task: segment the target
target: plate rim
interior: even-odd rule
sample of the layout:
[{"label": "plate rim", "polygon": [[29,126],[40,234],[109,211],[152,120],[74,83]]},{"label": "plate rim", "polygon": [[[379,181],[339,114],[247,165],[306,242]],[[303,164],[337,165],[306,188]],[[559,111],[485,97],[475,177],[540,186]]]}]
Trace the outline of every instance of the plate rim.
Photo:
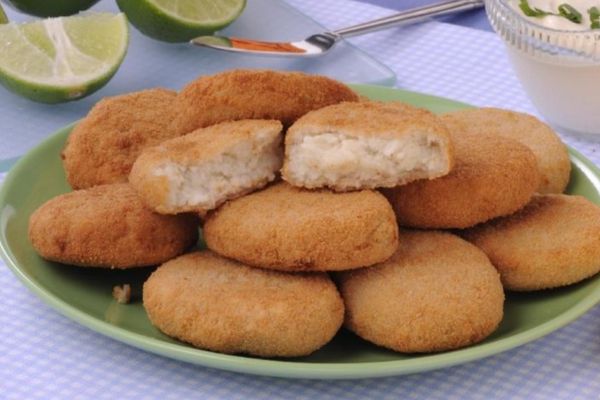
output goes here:
[{"label": "plate rim", "polygon": [[[447,352],[422,355],[413,359],[362,362],[358,363],[327,363],[294,361],[253,358],[241,355],[229,355],[194,348],[185,344],[167,342],[140,334],[96,318],[76,308],[69,303],[58,298],[23,272],[17,264],[6,240],[5,227],[2,225],[0,232],[0,254],[9,268],[26,287],[45,303],[66,317],[98,333],[140,349],[162,356],[207,367],[235,372],[272,377],[302,379],[358,379],[395,376],[419,372],[430,371],[465,363],[495,355],[531,342],[563,327],[581,316],[600,302],[600,290],[596,290],[559,315],[533,328],[494,342],[482,344]],[[29,159],[39,153],[44,153],[44,149],[52,144],[74,126],[75,122],[54,132],[23,156],[7,174],[0,190],[0,210],[5,206],[9,190],[21,170],[27,166]],[[571,160],[600,192],[600,169],[578,151],[567,145]],[[408,94],[431,100],[447,102],[453,106],[473,107],[470,105],[442,97],[434,96],[406,90],[368,85],[350,85],[355,88],[366,91],[372,90]]]}]

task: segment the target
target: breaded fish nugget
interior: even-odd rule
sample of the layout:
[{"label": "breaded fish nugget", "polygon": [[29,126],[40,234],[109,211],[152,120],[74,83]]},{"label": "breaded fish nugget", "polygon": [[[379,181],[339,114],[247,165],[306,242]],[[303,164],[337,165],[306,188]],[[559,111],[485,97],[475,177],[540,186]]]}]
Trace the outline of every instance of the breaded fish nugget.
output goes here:
[{"label": "breaded fish nugget", "polygon": [[344,101],[358,101],[358,95],[345,85],[327,77],[296,72],[282,72],[266,70],[234,70],[212,75],[202,76],[185,87],[178,95],[175,103],[178,113],[171,128],[182,135],[197,129],[225,121],[245,119],[272,119],[279,120],[287,127],[306,112]]},{"label": "breaded fish nugget", "polygon": [[221,257],[209,251],[188,254],[163,264],[146,281],[143,288],[143,303],[152,324],[165,333],[200,348],[230,354],[242,353],[265,357],[291,357],[307,355],[317,350],[331,340],[343,322],[344,306],[336,287],[325,273],[313,273],[291,274],[254,268]]},{"label": "breaded fish nugget", "polygon": [[144,205],[135,192],[128,184],[112,184],[98,186],[61,195],[46,202],[31,215],[29,222],[29,238],[36,251],[45,259],[62,263],[91,267],[126,268],[156,265],[179,255],[195,243],[198,236],[198,222],[196,217],[189,215],[165,216],[154,213]]},{"label": "breaded fish nugget", "polygon": [[469,243],[451,234],[431,231],[401,231],[402,239],[398,251],[387,261],[372,267],[335,274],[346,308],[345,326],[364,339],[399,352],[413,353],[443,351],[464,347],[483,340],[497,328],[503,316],[504,293],[498,274],[484,253]]},{"label": "breaded fish nugget", "polygon": [[397,186],[419,179],[430,179],[446,175],[452,167],[452,153],[450,139],[445,127],[436,116],[429,111],[398,102],[389,103],[373,102],[345,102],[310,112],[295,122],[285,135],[286,157],[282,173],[283,179],[298,187],[313,188],[327,187],[339,191]]},{"label": "breaded fish nugget", "polygon": [[527,291],[559,287],[575,283],[600,272],[600,207],[581,196],[557,195],[536,195],[526,207],[515,214],[477,226],[464,232],[464,237],[483,250],[499,271],[505,288],[516,291]]},{"label": "breaded fish nugget", "polygon": [[94,106],[85,118],[76,125],[68,138],[66,146],[61,155],[68,181],[73,189],[82,189],[104,184],[127,182],[128,175],[134,162],[142,150],[178,135],[168,128],[174,116],[174,110],[172,106],[176,96],[175,92],[164,89],[151,89],[103,99]]},{"label": "breaded fish nugget", "polygon": [[269,120],[241,120],[222,123],[198,130],[184,136],[166,141],[159,145],[145,150],[135,162],[130,175],[130,182],[148,206],[162,214],[174,214],[189,211],[197,211],[202,213],[215,208],[226,200],[234,198],[262,187],[274,179],[283,162],[282,135],[282,125],[279,121]]},{"label": "breaded fish nugget", "polygon": [[384,192],[394,208],[400,225],[421,228],[466,228],[493,218],[513,213],[528,203],[538,186],[538,173],[534,154],[525,146],[513,140],[491,134],[480,134],[476,135],[451,133],[451,138],[454,145],[455,165],[449,174],[438,179],[417,181]]},{"label": "breaded fish nugget", "polygon": [[471,134],[490,133],[513,139],[518,141],[531,149],[536,157],[540,179],[539,185],[537,189],[539,193],[563,193],[570,179],[571,165],[567,148],[558,135],[547,125],[532,115],[494,108],[481,108],[479,109],[470,109],[453,112],[442,115],[442,119],[449,129],[458,134],[462,132]]},{"label": "breaded fish nugget", "polygon": [[210,249],[224,256],[255,266],[272,269],[294,271],[341,270],[363,267],[384,261],[393,254],[398,245],[398,230],[392,208],[382,195],[373,191],[334,193],[326,190],[316,191],[303,190],[282,182],[266,189],[228,202],[207,216],[203,228],[203,237]]}]

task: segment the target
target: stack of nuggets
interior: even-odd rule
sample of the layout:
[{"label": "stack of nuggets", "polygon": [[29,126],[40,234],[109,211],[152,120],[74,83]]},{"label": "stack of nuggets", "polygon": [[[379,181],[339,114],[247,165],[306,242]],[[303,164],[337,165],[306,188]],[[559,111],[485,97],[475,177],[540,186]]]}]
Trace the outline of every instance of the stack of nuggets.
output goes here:
[{"label": "stack of nuggets", "polygon": [[[343,291],[347,317],[351,315],[355,307],[368,309],[366,319],[357,323],[347,320],[346,326],[367,340],[399,351],[412,352],[440,351],[464,346],[483,339],[495,329],[501,319],[504,297],[499,277],[483,252],[458,237],[446,234],[450,239],[440,245],[439,233],[423,234],[424,247],[443,247],[428,258],[427,252],[415,255],[416,275],[408,275],[408,286],[423,287],[423,293],[439,290],[431,282],[436,282],[450,292],[467,291],[470,283],[444,279],[444,267],[435,259],[446,251],[456,255],[444,258],[454,264],[447,276],[460,276],[467,271],[473,275],[473,293],[491,293],[478,299],[466,295],[453,302],[431,301],[432,314],[422,329],[415,329],[409,313],[378,330],[371,329],[381,324],[370,317],[388,310],[395,315],[398,308],[411,309],[418,315],[421,301],[414,290],[404,298],[392,284],[398,275],[405,280],[400,267],[408,256],[401,240],[410,240],[411,232],[400,238],[394,211],[385,197],[373,189],[400,185],[420,179],[433,179],[449,174],[454,162],[454,152],[447,129],[434,114],[402,103],[345,102],[311,111],[294,122],[286,133],[283,179],[287,181],[274,184],[261,191],[228,200],[224,205],[208,210],[199,203],[193,206],[204,215],[203,237],[211,253],[200,253],[195,262],[198,269],[208,268],[207,259],[215,260],[216,254],[256,268],[246,270],[248,274],[256,274],[255,282],[260,282],[265,269],[284,271],[298,279],[298,272],[337,271],[340,282],[347,282],[345,270],[378,271],[390,266],[383,287],[376,290],[393,301],[377,303],[373,296],[362,296],[355,290]],[[147,154],[161,154],[161,163],[180,159],[186,151],[178,150],[174,144],[221,127],[221,124],[199,130],[181,139],[174,139],[142,154],[135,164],[130,178],[135,187],[139,176],[158,176],[155,166],[144,161]],[[196,330],[176,333],[180,339],[221,352],[260,352],[232,344],[233,337],[222,343],[199,326]],[[150,317],[161,330],[168,332],[172,325],[164,323],[164,309],[154,304],[145,304]],[[223,154],[209,153],[213,146],[198,142],[193,145],[198,160],[204,160],[207,153],[222,160]],[[236,325],[241,320],[253,327],[254,321],[236,314],[236,318],[228,319],[226,332],[243,330]],[[176,304],[166,306],[173,298],[163,293],[160,298],[165,307],[187,308],[187,301],[180,297]],[[421,346],[412,344],[429,326],[439,326]],[[145,299],[156,299],[158,283],[145,286]],[[410,328],[391,343],[385,340],[407,322]],[[177,274],[177,265],[184,265],[187,255],[170,264],[170,274]],[[256,341],[256,331],[236,337],[244,344],[249,337]],[[531,155],[528,172],[536,178],[535,164]],[[255,288],[259,299],[267,289],[257,283]],[[221,129],[218,141],[235,134]],[[366,274],[364,286],[381,273]],[[227,123],[230,130],[245,121]],[[194,287],[202,287],[202,280],[196,278]],[[202,296],[217,289],[206,288]],[[532,196],[536,180],[527,195]],[[140,191],[151,207],[152,201]],[[233,297],[241,301],[239,291]],[[281,321],[276,313],[271,319]],[[166,211],[155,206],[157,212]]]},{"label": "stack of nuggets", "polygon": [[[600,272],[600,210],[597,205],[581,197],[561,194],[567,186],[571,170],[567,149],[558,136],[545,124],[533,117],[525,114],[499,109],[482,108],[449,113],[441,116],[454,137],[474,137],[479,140],[488,135],[517,141],[530,149],[534,156],[539,179],[533,197],[512,213],[500,215],[488,222],[455,227],[466,229],[458,233],[483,250],[488,256],[499,272],[505,289],[513,291],[528,291],[554,288],[579,282]],[[503,188],[514,191],[514,187],[521,187],[518,181]],[[489,186],[498,184],[498,180],[489,182]]]},{"label": "stack of nuggets", "polygon": [[[556,134],[535,118],[502,110],[469,110],[438,116],[407,104],[361,101],[349,87],[329,79],[301,74],[240,70],[200,78],[175,95],[165,116],[163,136],[151,133],[130,151],[128,145],[103,145],[89,158],[111,166],[113,159],[124,160],[109,173],[82,171],[71,161],[79,156],[78,138],[93,139],[101,129],[96,108],[74,133],[64,152],[65,168],[74,188],[110,184],[72,193],[71,203],[61,198],[52,200],[31,216],[31,241],[41,255],[51,260],[79,265],[125,267],[163,263],[144,284],[144,305],[152,323],[165,333],[201,348],[227,353],[243,353],[266,357],[290,357],[310,354],[327,343],[343,324],[364,339],[396,351],[412,353],[451,350],[481,341],[496,329],[503,317],[504,289],[533,290],[573,283],[599,272],[600,210],[593,204],[568,196],[534,194],[563,191],[569,176],[568,154]],[[180,227],[176,233],[152,224],[153,232],[164,231],[165,237],[146,241],[169,241],[168,251],[149,259],[120,262],[119,256],[78,246],[76,255],[57,248],[72,249],[76,238],[53,238],[51,247],[38,239],[57,224],[55,210],[71,204],[75,221],[80,205],[102,191],[130,194],[120,207],[142,209],[147,218]],[[546,228],[558,236],[563,225],[577,244],[552,265],[545,262],[553,252],[552,246],[537,246],[540,263],[533,262],[530,253],[511,250],[526,238],[543,241]],[[144,117],[129,115],[118,122],[126,128],[113,134],[110,143],[128,143]],[[116,196],[106,194],[102,207],[88,206],[96,224],[83,229],[101,231],[102,211]],[[209,249],[183,254],[196,239],[198,214],[203,220],[203,237]],[[124,240],[117,233],[106,241],[135,248],[138,243]],[[567,222],[577,213],[590,217],[576,226]],[[527,140],[514,140],[524,128],[532,133]],[[462,229],[450,233],[406,229]],[[594,235],[577,235],[577,228]],[[118,184],[128,175],[130,184]],[[111,107],[110,99],[98,106]]]}]

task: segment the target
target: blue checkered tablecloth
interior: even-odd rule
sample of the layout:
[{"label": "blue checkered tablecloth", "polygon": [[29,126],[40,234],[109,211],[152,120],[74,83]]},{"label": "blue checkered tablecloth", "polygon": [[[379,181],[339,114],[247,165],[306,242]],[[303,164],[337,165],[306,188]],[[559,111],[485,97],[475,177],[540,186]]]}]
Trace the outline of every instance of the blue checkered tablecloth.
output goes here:
[{"label": "blue checkered tablecloth", "polygon": [[[572,324],[544,338],[516,349],[479,361],[438,371],[391,378],[348,381],[287,380],[243,375],[204,368],[153,355],[107,338],[77,324],[57,313],[32,294],[0,262],[0,400],[101,399],[264,399],[284,398],[303,399],[542,399],[600,399],[600,305]],[[432,22],[409,28],[393,29],[356,38],[351,41],[392,68],[398,76],[397,87],[451,98],[480,106],[496,106],[536,113],[512,72],[504,53],[502,44],[493,34],[441,23]],[[385,15],[390,11],[373,6],[345,0],[288,0],[295,6],[327,26],[334,28]],[[566,141],[596,163],[600,165],[600,142],[594,139],[563,135]]]}]

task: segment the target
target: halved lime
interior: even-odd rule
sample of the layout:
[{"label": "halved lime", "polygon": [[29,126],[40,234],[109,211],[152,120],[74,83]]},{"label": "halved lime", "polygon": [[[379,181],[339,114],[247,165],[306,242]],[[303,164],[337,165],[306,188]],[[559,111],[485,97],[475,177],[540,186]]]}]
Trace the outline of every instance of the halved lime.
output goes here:
[{"label": "halved lime", "polygon": [[4,0],[18,10],[28,14],[43,17],[47,17],[66,16],[78,13],[79,11],[86,10],[99,1],[100,0]]},{"label": "halved lime", "polygon": [[30,23],[21,24],[11,23],[0,26],[0,83],[10,90],[35,101],[53,103],[74,100],[88,95],[102,87],[116,72],[126,53],[128,42],[128,24],[124,14],[95,13],[77,16],[47,19]]},{"label": "halved lime", "polygon": [[210,34],[227,26],[239,16],[245,7],[246,0],[121,0],[117,0],[119,8],[124,12],[131,23],[139,30],[146,35],[159,40],[170,42],[185,42],[197,36]]}]

